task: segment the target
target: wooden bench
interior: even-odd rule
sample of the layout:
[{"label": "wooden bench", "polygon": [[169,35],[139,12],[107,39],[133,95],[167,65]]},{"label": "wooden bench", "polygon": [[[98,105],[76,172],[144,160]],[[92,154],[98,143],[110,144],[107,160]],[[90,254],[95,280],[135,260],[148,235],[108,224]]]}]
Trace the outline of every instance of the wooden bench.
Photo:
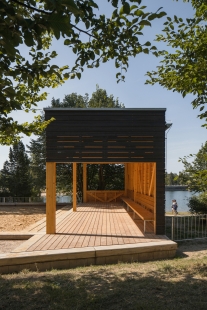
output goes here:
[{"label": "wooden bench", "polygon": [[143,221],[144,219],[144,232],[146,232],[146,221],[154,221],[154,217],[153,213],[152,213],[137,203],[130,199],[126,197],[122,197],[122,201],[129,207],[133,210],[134,214],[133,217],[135,217],[135,212]]}]

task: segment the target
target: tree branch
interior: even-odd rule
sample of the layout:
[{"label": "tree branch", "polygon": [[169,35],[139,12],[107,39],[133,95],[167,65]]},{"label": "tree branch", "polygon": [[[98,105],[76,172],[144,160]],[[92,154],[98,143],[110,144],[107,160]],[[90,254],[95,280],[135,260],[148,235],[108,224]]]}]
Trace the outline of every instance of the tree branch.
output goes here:
[{"label": "tree branch", "polygon": [[79,28],[73,24],[70,24],[72,27],[83,33],[87,34],[87,35],[96,39],[97,39],[95,36],[89,33],[92,29],[91,29],[87,31],[85,31]]},{"label": "tree branch", "polygon": [[49,12],[42,10],[36,8],[21,2],[22,1],[15,0],[11,0],[9,1],[14,2],[27,8],[35,11],[40,13],[49,14],[49,15],[53,13],[54,11],[54,10],[51,12]]},{"label": "tree branch", "polygon": [[[12,2],[16,3],[25,7],[29,9],[33,10],[37,12],[51,15],[54,11],[54,10],[51,12],[49,12],[42,10],[39,9],[26,4],[20,1],[16,0],[9,0]],[[84,33],[91,37],[95,38],[95,39],[97,38],[93,35],[89,33],[92,29],[91,29],[87,31],[85,31],[79,28],[73,24],[70,24],[71,26],[82,33]]]}]

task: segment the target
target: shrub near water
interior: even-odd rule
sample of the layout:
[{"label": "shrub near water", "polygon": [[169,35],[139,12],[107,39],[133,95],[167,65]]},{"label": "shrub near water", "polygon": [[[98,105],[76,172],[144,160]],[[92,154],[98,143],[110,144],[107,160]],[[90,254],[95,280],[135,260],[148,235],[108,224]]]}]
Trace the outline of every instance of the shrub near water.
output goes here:
[{"label": "shrub near water", "polygon": [[207,192],[203,193],[198,196],[193,196],[190,198],[188,203],[189,211],[194,214],[194,213],[201,214],[207,214]]}]

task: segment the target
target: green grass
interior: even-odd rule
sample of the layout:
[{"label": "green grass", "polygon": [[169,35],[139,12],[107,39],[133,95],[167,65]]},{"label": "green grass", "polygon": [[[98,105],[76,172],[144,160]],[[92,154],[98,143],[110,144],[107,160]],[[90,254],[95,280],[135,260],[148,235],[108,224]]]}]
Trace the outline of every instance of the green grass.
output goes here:
[{"label": "green grass", "polygon": [[[0,309],[27,309],[31,310],[36,309],[95,309],[110,309],[118,310],[125,309],[148,309],[152,310],[173,309],[207,309],[207,256],[188,258],[179,251],[175,259],[150,262],[144,263],[121,264],[116,265],[84,267],[69,270],[41,272],[31,272],[24,270],[18,274],[6,275],[0,275]],[[190,242],[180,244],[189,247]],[[201,245],[205,248],[205,242]]]},{"label": "green grass", "polygon": [[[183,212],[178,212],[179,215],[185,215],[188,216],[186,215],[191,215],[191,213],[187,211]],[[168,211],[164,213],[167,215],[168,215],[172,216],[172,214],[173,216],[172,211]]]}]

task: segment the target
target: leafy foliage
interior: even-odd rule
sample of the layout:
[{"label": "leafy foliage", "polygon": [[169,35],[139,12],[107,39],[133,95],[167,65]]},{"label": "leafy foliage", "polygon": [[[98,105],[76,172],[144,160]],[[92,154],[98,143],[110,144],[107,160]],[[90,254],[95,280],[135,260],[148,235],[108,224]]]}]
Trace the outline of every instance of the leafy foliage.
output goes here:
[{"label": "leafy foliage", "polygon": [[[114,10],[111,16],[107,17],[103,14],[99,14],[98,1],[92,0],[16,0],[1,0],[0,5],[0,101],[0,124],[1,128],[0,137],[0,143],[9,145],[19,140],[21,132],[27,135],[33,133],[38,134],[47,126],[48,122],[41,122],[41,116],[37,116],[33,123],[26,122],[22,124],[14,120],[10,113],[14,110],[35,111],[37,104],[48,97],[45,88],[57,87],[69,79],[80,78],[84,68],[95,68],[113,58],[118,71],[116,76],[118,81],[124,80],[124,74],[127,70],[130,56],[134,57],[141,53],[148,53],[156,48],[149,42],[140,43],[139,36],[143,36],[143,28],[151,25],[152,20],[163,17],[165,13],[159,10],[153,13],[145,12],[146,7],[141,5],[142,0],[107,0]],[[76,55],[75,63],[59,67],[54,64],[54,59],[57,55],[56,51],[51,51],[52,39],[61,39],[61,43]]]},{"label": "leafy foliage", "polygon": [[79,95],[76,93],[72,93],[64,96],[62,103],[61,101],[60,103],[60,99],[55,99],[53,98],[51,102],[51,107],[58,108],[58,107],[63,108],[86,108],[88,107],[88,103],[89,99],[88,94],[85,94],[85,96]]},{"label": "leafy foliage", "polygon": [[27,197],[31,196],[31,190],[32,188],[29,163],[30,165],[29,159],[26,153],[24,145],[21,141],[17,144],[13,145],[9,152],[9,160],[5,162],[2,170],[0,176],[0,186],[1,190],[4,194],[8,195],[15,197]]},{"label": "leafy foliage", "polygon": [[188,204],[189,210],[192,214],[196,213],[197,214],[207,214],[207,192],[201,194],[197,197],[198,196],[192,196],[189,200]]},{"label": "leafy foliage", "polygon": [[184,184],[188,185],[188,189],[191,191],[198,192],[205,192],[207,188],[207,141],[201,148],[198,152],[197,154],[191,154],[179,160],[184,164],[184,171],[183,171],[179,174],[179,178],[184,182]]},{"label": "leafy foliage", "polygon": [[88,107],[91,108],[123,108],[125,107],[124,104],[120,103],[117,97],[115,100],[113,95],[108,96],[106,90],[102,89],[101,90],[97,84],[95,93],[94,91],[88,103]]},{"label": "leafy foliage", "polygon": [[91,165],[87,165],[87,178],[88,190],[123,190],[124,188],[124,166],[121,164],[95,164]]},{"label": "leafy foliage", "polygon": [[[207,102],[207,86],[206,82],[207,60],[206,48],[207,36],[207,23],[207,4],[206,0],[191,0],[192,7],[194,8],[195,12],[194,18],[188,18],[185,20],[176,16],[173,18],[167,17],[165,24],[164,22],[165,27],[162,34],[158,35],[156,41],[161,42],[165,42],[171,49],[170,50],[155,51],[154,55],[162,57],[162,59],[157,69],[157,71],[147,72],[149,79],[145,82],[148,84],[153,84],[158,83],[165,88],[180,93],[181,93],[184,98],[187,94],[193,94],[195,97],[192,103],[193,108],[199,108],[200,112],[199,117],[207,122],[207,112],[205,106]],[[202,125],[207,127],[207,124]]]}]

